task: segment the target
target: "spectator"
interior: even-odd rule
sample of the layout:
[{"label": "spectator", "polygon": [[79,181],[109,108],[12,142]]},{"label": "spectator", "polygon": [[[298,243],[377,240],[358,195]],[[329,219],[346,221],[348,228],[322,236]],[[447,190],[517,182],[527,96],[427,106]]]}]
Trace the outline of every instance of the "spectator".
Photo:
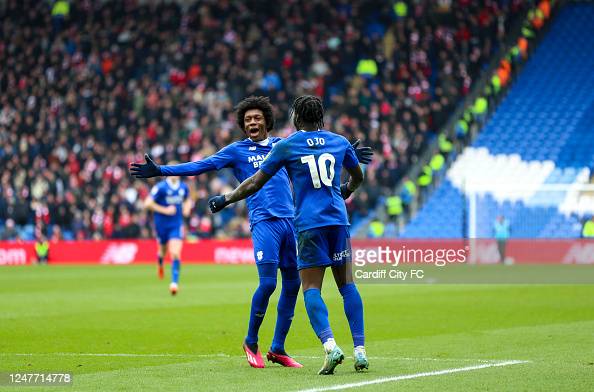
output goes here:
[{"label": "spectator", "polygon": [[49,250],[49,243],[45,237],[43,236],[39,236],[36,243],[35,244],[35,250],[38,264],[47,264],[48,262]]},{"label": "spectator", "polygon": [[584,223],[582,231],[582,237],[585,238],[594,238],[594,216],[591,217],[591,218]]},{"label": "spectator", "polygon": [[[253,94],[269,95],[275,106],[281,136],[289,134],[288,107],[294,96],[306,93],[320,95],[328,107],[326,126],[376,149],[376,160],[366,168],[369,185],[352,197],[361,218],[384,196],[393,194],[394,186],[418,158],[491,57],[525,3],[500,0],[452,3],[444,8],[429,2],[363,0],[352,4],[322,0],[315,2],[283,2],[267,8],[255,1],[197,2],[183,8],[175,2],[92,2],[8,0],[0,8],[0,166],[4,169],[0,181],[0,232],[10,219],[23,236],[33,239],[35,229],[43,230],[53,237],[86,239],[148,235],[147,219],[139,207],[151,184],[129,179],[126,164],[143,159],[134,152],[148,151],[160,162],[172,160],[189,161],[205,157],[241,135],[234,130],[232,107],[241,97]],[[199,205],[196,211],[200,236],[216,236],[229,227],[239,235],[247,234],[245,209],[236,206],[230,219],[203,220],[207,210]],[[227,173],[197,177],[196,188],[212,191],[218,186],[235,185]]]}]

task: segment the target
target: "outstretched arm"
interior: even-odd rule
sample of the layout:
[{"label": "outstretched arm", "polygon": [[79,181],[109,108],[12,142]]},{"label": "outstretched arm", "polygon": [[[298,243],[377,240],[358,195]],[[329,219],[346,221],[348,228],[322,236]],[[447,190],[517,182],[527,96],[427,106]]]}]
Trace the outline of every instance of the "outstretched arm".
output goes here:
[{"label": "outstretched arm", "polygon": [[156,164],[148,154],[144,155],[145,160],[144,164],[135,162],[131,163],[129,168],[130,174],[137,178],[150,178],[162,175],[160,166]]},{"label": "outstretched arm", "polygon": [[209,207],[212,213],[215,213],[220,211],[228,205],[244,199],[259,191],[272,176],[269,175],[262,170],[258,170],[255,174],[245,180],[233,191],[224,195],[215,196],[209,200]]},{"label": "outstretched arm", "polygon": [[192,176],[199,175],[206,172],[217,170],[217,166],[212,158],[216,156],[212,156],[210,157],[199,161],[189,162],[173,165],[160,165],[161,175],[166,176]]},{"label": "outstretched arm", "polygon": [[130,164],[130,173],[137,178],[149,178],[159,176],[191,176],[198,175],[210,171],[219,170],[225,167],[232,166],[234,160],[233,149],[229,146],[216,153],[200,161],[189,162],[173,165],[157,165],[148,154],[145,154],[145,164],[137,163]]}]

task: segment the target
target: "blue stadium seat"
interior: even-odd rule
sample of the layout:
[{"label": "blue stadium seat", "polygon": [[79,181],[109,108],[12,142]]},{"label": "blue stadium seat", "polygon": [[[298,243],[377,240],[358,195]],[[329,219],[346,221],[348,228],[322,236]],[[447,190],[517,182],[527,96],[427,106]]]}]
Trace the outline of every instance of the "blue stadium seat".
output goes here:
[{"label": "blue stadium seat", "polygon": [[[507,96],[495,111],[472,145],[473,148],[486,148],[492,156],[518,154],[523,161],[554,161],[555,168],[543,182],[551,184],[572,184],[584,168],[594,168],[594,41],[593,36],[594,4],[571,4],[562,9],[546,36],[527,63]],[[564,198],[564,193],[555,194],[538,192],[527,200],[509,201],[496,200],[491,193],[478,197],[477,222],[477,237],[491,237],[492,225],[497,215],[504,214],[511,223],[513,238],[570,238],[580,236],[580,217],[559,211]],[[460,238],[467,226],[468,203],[460,189],[449,180],[445,180],[429,197],[418,213],[405,228],[401,236],[407,238]]]}]

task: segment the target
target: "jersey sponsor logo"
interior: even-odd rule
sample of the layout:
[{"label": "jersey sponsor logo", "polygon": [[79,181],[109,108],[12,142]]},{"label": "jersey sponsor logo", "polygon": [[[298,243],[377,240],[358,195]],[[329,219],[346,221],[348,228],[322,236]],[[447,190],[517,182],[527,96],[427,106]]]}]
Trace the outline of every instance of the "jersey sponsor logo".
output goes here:
[{"label": "jersey sponsor logo", "polygon": [[266,155],[259,154],[257,155],[253,155],[248,157],[248,163],[254,164],[253,165],[254,168],[258,168],[266,158],[268,156]]},{"label": "jersey sponsor logo", "polygon": [[167,196],[165,199],[166,203],[169,205],[174,205],[181,204],[183,201],[183,196],[181,195],[177,195],[173,196]]},{"label": "jersey sponsor logo", "polygon": [[27,254],[25,249],[21,248],[17,248],[15,249],[0,249],[0,265],[17,265],[26,264],[27,258]]},{"label": "jersey sponsor logo", "polygon": [[138,244],[131,242],[126,242],[128,243],[110,244],[101,256],[100,261],[103,264],[128,264],[132,263],[135,259],[136,255],[138,251]]},{"label": "jersey sponsor logo", "polygon": [[252,163],[256,161],[262,161],[265,159],[266,155],[258,154],[256,155],[252,155],[248,157],[248,163]]}]

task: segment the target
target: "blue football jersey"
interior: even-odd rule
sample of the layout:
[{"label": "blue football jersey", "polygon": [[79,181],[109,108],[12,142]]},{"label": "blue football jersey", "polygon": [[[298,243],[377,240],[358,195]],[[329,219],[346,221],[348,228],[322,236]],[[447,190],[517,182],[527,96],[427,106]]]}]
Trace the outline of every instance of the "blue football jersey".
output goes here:
[{"label": "blue football jersey", "polygon": [[175,188],[167,180],[163,180],[155,185],[150,192],[151,196],[156,203],[162,206],[176,205],[176,215],[170,216],[155,212],[154,214],[155,226],[158,228],[169,228],[183,225],[182,204],[189,196],[189,190],[186,184],[180,181]]},{"label": "blue football jersey", "polygon": [[259,168],[268,174],[273,175],[284,167],[287,171],[293,186],[295,198],[296,216],[295,225],[298,232],[314,228],[335,225],[349,225],[345,204],[340,191],[340,176],[343,165],[347,168],[353,168],[359,164],[354,150],[350,143],[343,136],[324,130],[310,132],[300,131],[277,143],[270,154]]},{"label": "blue football jersey", "polygon": [[[232,143],[211,156],[200,161],[168,166],[161,166],[162,174],[167,175],[198,175],[210,171],[231,168],[236,178],[241,182],[255,174],[266,157],[270,152],[275,144],[279,143],[283,139],[276,137],[269,137],[265,142],[254,142],[248,138]],[[251,227],[262,220],[273,218],[294,218],[294,208],[289,179],[286,170],[279,170],[277,174],[258,192],[246,199]]]}]

